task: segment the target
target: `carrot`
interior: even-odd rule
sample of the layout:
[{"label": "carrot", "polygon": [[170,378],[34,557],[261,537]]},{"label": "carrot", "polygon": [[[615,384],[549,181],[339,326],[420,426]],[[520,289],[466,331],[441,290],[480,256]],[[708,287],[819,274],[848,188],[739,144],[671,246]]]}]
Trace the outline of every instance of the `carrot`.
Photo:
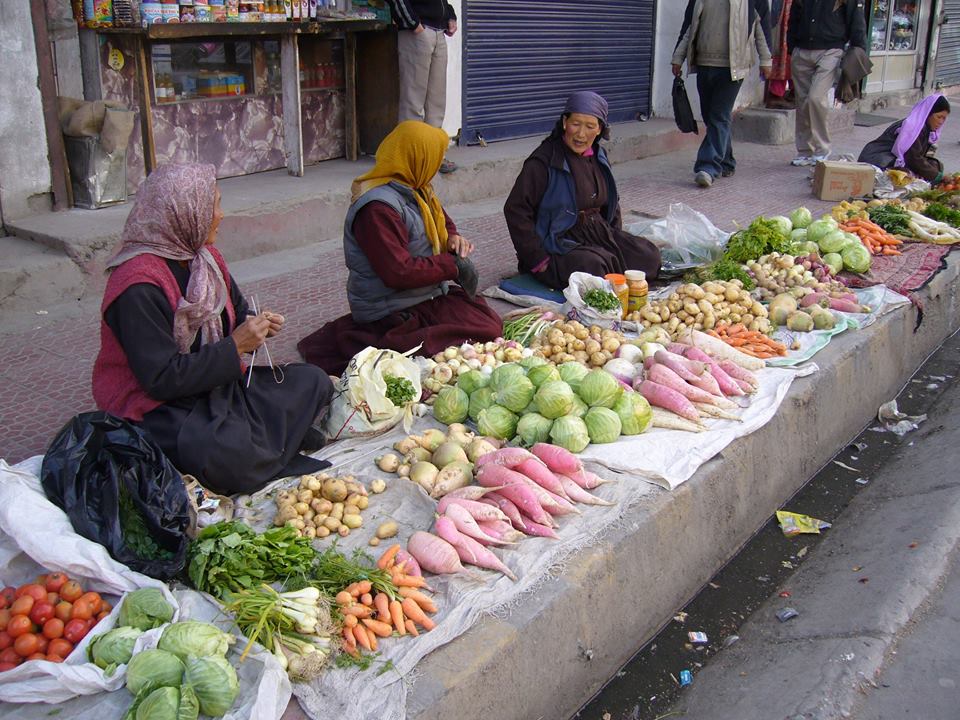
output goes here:
[{"label": "carrot", "polygon": [[360,603],[368,607],[373,605],[373,599],[372,595],[368,591],[360,596]]},{"label": "carrot", "polygon": [[357,625],[351,628],[351,630],[358,645],[371,652],[372,648],[369,636],[364,626],[360,625]]},{"label": "carrot", "polygon": [[398,544],[395,544],[385,550],[377,562],[377,567],[382,570],[387,568],[393,565],[395,557],[402,547]]},{"label": "carrot", "polygon": [[374,597],[374,604],[378,611],[378,620],[382,622],[390,622],[389,598],[386,594],[381,592]]},{"label": "carrot", "polygon": [[415,623],[409,619],[405,619],[405,628],[409,633],[415,637],[419,637],[419,632],[416,627]]},{"label": "carrot", "polygon": [[353,597],[350,593],[345,590],[336,593],[335,600],[338,605],[350,605],[353,601]]},{"label": "carrot", "polygon": [[406,634],[405,619],[402,609],[401,601],[394,600],[389,603],[390,614],[393,624],[399,634],[404,635]]},{"label": "carrot", "polygon": [[370,593],[372,586],[372,582],[368,580],[364,580],[357,583],[359,591],[361,595],[365,593]]},{"label": "carrot", "polygon": [[345,615],[343,623],[346,627],[352,627],[358,625],[358,618],[354,615]]},{"label": "carrot", "polygon": [[367,631],[367,635],[372,651],[376,652],[378,649],[378,644],[377,635],[368,629]]},{"label": "carrot", "polygon": [[362,593],[359,588],[359,582],[354,582],[356,583],[352,583],[345,588],[344,587],[344,592],[348,592],[353,599],[358,598]]},{"label": "carrot", "polygon": [[355,615],[356,617],[361,619],[370,617],[371,611],[369,607],[363,605],[355,604],[341,609],[341,613],[345,615]]},{"label": "carrot", "polygon": [[746,327],[741,323],[737,323],[727,326],[727,334],[730,336],[734,336],[747,331]]},{"label": "carrot", "polygon": [[363,619],[362,621],[369,631],[382,638],[390,637],[393,632],[393,627],[387,623],[372,619]]},{"label": "carrot", "polygon": [[416,589],[405,587],[399,587],[399,594],[404,598],[411,598],[417,603],[424,612],[433,613],[437,612],[437,607],[432,599]]},{"label": "carrot", "polygon": [[406,587],[421,588],[426,586],[426,580],[421,576],[415,576],[398,574],[393,576],[392,580],[397,587]]},{"label": "carrot", "polygon": [[416,623],[422,626],[425,630],[429,631],[435,627],[435,623],[424,613],[412,598],[404,598],[401,604],[403,612]]},{"label": "carrot", "polygon": [[356,649],[356,640],[352,632],[351,628],[345,626],[342,630],[343,644],[345,649]]}]

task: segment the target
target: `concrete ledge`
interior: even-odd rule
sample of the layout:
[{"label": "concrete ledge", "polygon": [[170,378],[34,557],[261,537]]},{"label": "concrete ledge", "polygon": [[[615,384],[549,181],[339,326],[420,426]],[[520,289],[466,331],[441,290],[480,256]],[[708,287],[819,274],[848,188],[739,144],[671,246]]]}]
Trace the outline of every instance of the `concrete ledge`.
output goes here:
[{"label": "concrete ledge", "polygon": [[775,418],[763,428],[731,445],[673,493],[658,491],[636,505],[627,525],[612,530],[601,544],[586,550],[570,562],[564,574],[545,583],[534,599],[504,619],[482,620],[473,630],[425,658],[418,668],[421,678],[410,691],[406,716],[412,720],[451,718],[568,718],[595,692],[762,526],[764,522],[875,415],[877,407],[895,395],[910,374],[960,323],[957,289],[960,260],[954,258],[923,292],[924,322],[915,332],[916,312],[913,306],[902,307],[878,319],[869,329],[839,335],[815,359],[822,371],[811,377],[796,380]]},{"label": "concrete ledge", "polygon": [[[795,123],[796,109],[771,109],[759,107],[748,107],[740,110],[734,116],[732,133],[735,140],[770,145],[792,144],[795,140]],[[843,133],[853,129],[856,112],[852,107],[845,106],[834,110],[828,115],[828,127],[831,135]]]},{"label": "concrete ledge", "polygon": [[64,254],[29,241],[14,237],[4,237],[0,243],[0,307],[14,311],[44,309],[49,303],[49,298],[54,295],[61,302],[82,296],[86,286],[85,277],[79,266]]}]

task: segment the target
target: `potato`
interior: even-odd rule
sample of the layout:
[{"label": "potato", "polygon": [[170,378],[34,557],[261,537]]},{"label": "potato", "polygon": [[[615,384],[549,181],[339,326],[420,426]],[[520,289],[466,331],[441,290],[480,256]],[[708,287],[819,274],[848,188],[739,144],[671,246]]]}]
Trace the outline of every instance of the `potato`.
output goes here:
[{"label": "potato", "polygon": [[376,536],[381,539],[387,539],[396,536],[398,533],[398,526],[396,522],[392,520],[390,520],[380,524],[376,530]]},{"label": "potato", "polygon": [[333,506],[329,515],[337,520],[341,520],[344,513],[345,504],[341,502],[336,502]]},{"label": "potato", "polygon": [[376,537],[372,537],[368,542],[368,545],[372,547],[377,547],[380,543],[380,539]]},{"label": "potato", "polygon": [[357,507],[361,510],[367,509],[369,502],[369,498],[366,496],[359,496],[357,503]]},{"label": "potato", "polygon": [[375,494],[379,494],[385,491],[386,487],[386,482],[378,477],[371,482],[371,491]]},{"label": "potato", "polygon": [[314,497],[313,491],[307,489],[300,491],[297,495],[297,499],[298,503],[309,503]]},{"label": "potato", "polygon": [[343,514],[344,518],[348,515],[359,515],[360,511],[359,507],[355,505],[351,504],[344,505]]},{"label": "potato", "polygon": [[302,516],[305,513],[310,509],[308,504],[305,502],[297,502],[293,507],[297,514]]},{"label": "potato", "polygon": [[351,513],[349,514],[345,514],[343,518],[343,525],[344,525],[351,529],[359,528],[363,523],[362,517],[357,513]]},{"label": "potato", "polygon": [[346,525],[342,525],[338,528],[337,532],[341,537],[345,537],[349,536],[350,532],[350,527],[349,529]]},{"label": "potato", "polygon": [[324,520],[322,524],[328,531],[333,532],[337,531],[341,524],[339,519],[331,516]]},{"label": "potato", "polygon": [[322,491],[323,497],[334,502],[341,502],[347,497],[348,493],[346,484],[342,479],[331,478],[323,481]]},{"label": "potato", "polygon": [[317,529],[313,527],[307,527],[303,532],[304,536],[311,539],[315,538],[317,535]]}]

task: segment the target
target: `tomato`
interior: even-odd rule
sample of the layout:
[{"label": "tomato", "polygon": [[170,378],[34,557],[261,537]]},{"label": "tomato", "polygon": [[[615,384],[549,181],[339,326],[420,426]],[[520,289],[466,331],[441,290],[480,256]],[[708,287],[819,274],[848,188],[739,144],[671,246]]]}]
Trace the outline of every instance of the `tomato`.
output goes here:
[{"label": "tomato", "polygon": [[11,618],[6,631],[12,638],[16,638],[24,634],[32,631],[32,624],[29,618],[24,615],[17,615]]},{"label": "tomato", "polygon": [[101,608],[101,612],[105,612],[109,613],[113,608],[112,604],[105,600],[103,600],[102,603]]},{"label": "tomato", "polygon": [[50,640],[41,634],[36,634],[38,642],[38,652],[45,654],[47,651]]},{"label": "tomato", "polygon": [[46,602],[54,606],[55,607],[59,603],[60,599],[59,594],[55,592],[48,592],[46,598]]},{"label": "tomato", "polygon": [[14,599],[16,599],[15,590],[12,586],[8,586],[3,588],[0,592],[0,596],[2,596],[6,602],[7,607],[8,606],[13,603]]},{"label": "tomato", "polygon": [[9,609],[2,609],[0,612],[0,631],[5,630],[8,623],[12,616],[12,614]]},{"label": "tomato", "polygon": [[18,597],[30,596],[36,602],[38,602],[46,599],[47,591],[43,585],[35,584],[27,584],[17,589]]},{"label": "tomato", "polygon": [[13,638],[5,631],[0,631],[0,651],[4,650],[12,646],[13,642]]},{"label": "tomato", "polygon": [[0,652],[0,662],[11,662],[19,665],[22,660],[21,656],[18,655],[13,647],[12,647]]},{"label": "tomato", "polygon": [[72,609],[72,603],[62,600],[55,606],[55,616],[63,622],[66,623],[71,619]]},{"label": "tomato", "polygon": [[58,655],[48,653],[45,658],[48,662],[61,663],[64,661],[64,658]]},{"label": "tomato", "polygon": [[41,626],[48,620],[55,616],[55,610],[54,606],[44,601],[34,605],[29,615],[30,619],[39,626]]},{"label": "tomato", "polygon": [[76,644],[86,635],[89,629],[85,620],[77,618],[71,620],[65,625],[63,637],[70,642]]},{"label": "tomato", "polygon": [[46,660],[46,654],[39,652],[30,655],[25,658],[25,661],[38,660]]},{"label": "tomato", "polygon": [[56,655],[62,658],[66,658],[72,651],[74,647],[72,643],[62,638],[59,638],[54,640],[50,641],[47,650],[48,655]]},{"label": "tomato", "polygon": [[9,603],[5,595],[0,594],[0,610],[6,609],[8,607]]},{"label": "tomato", "polygon": [[109,611],[104,610],[97,614],[95,619],[98,623],[104,619],[109,615]]},{"label": "tomato", "polygon": [[5,662],[0,662],[0,672],[2,672],[13,669],[17,666],[15,663]]},{"label": "tomato", "polygon": [[28,615],[30,612],[35,602],[33,597],[24,595],[16,599],[10,608],[11,615]]},{"label": "tomato", "polygon": [[47,578],[45,585],[46,590],[49,592],[53,592],[58,593],[63,585],[69,580],[65,573],[56,572],[50,574]]},{"label": "tomato", "polygon": [[45,637],[51,640],[62,637],[64,629],[64,622],[58,618],[51,618],[44,623],[42,632]]},{"label": "tomato", "polygon": [[74,601],[71,615],[71,619],[89,620],[93,615],[93,609],[89,602],[82,597],[75,602]]},{"label": "tomato", "polygon": [[81,596],[80,601],[85,601],[89,603],[91,607],[93,616],[97,614],[101,611],[103,602],[99,593],[93,592],[86,592]]},{"label": "tomato", "polygon": [[35,583],[40,585],[44,587],[50,574],[46,573],[37,576]]},{"label": "tomato", "polygon": [[61,598],[69,602],[74,602],[83,595],[83,591],[78,582],[70,580],[63,584],[59,591]]},{"label": "tomato", "polygon": [[32,633],[26,633],[16,638],[13,646],[18,655],[25,658],[37,652],[39,647],[39,642],[37,636]]}]

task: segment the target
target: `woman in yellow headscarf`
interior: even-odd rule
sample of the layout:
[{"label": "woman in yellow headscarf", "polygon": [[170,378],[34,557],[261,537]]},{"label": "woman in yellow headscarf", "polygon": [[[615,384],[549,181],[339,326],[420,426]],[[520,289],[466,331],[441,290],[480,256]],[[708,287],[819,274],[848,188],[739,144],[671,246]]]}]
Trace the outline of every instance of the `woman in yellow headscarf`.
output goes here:
[{"label": "woman in yellow headscarf", "polygon": [[297,344],[304,359],[335,375],[341,373],[352,356],[369,345],[404,352],[422,344],[421,354],[432,354],[468,340],[488,342],[501,334],[502,320],[477,294],[478,275],[469,257],[475,246],[461,236],[434,193],[431,182],[440,168],[449,140],[444,131],[415,120],[400,123],[379,145],[374,168],[352,182],[352,203],[345,218],[343,241],[348,274],[347,293],[351,313],[327,324]]}]

